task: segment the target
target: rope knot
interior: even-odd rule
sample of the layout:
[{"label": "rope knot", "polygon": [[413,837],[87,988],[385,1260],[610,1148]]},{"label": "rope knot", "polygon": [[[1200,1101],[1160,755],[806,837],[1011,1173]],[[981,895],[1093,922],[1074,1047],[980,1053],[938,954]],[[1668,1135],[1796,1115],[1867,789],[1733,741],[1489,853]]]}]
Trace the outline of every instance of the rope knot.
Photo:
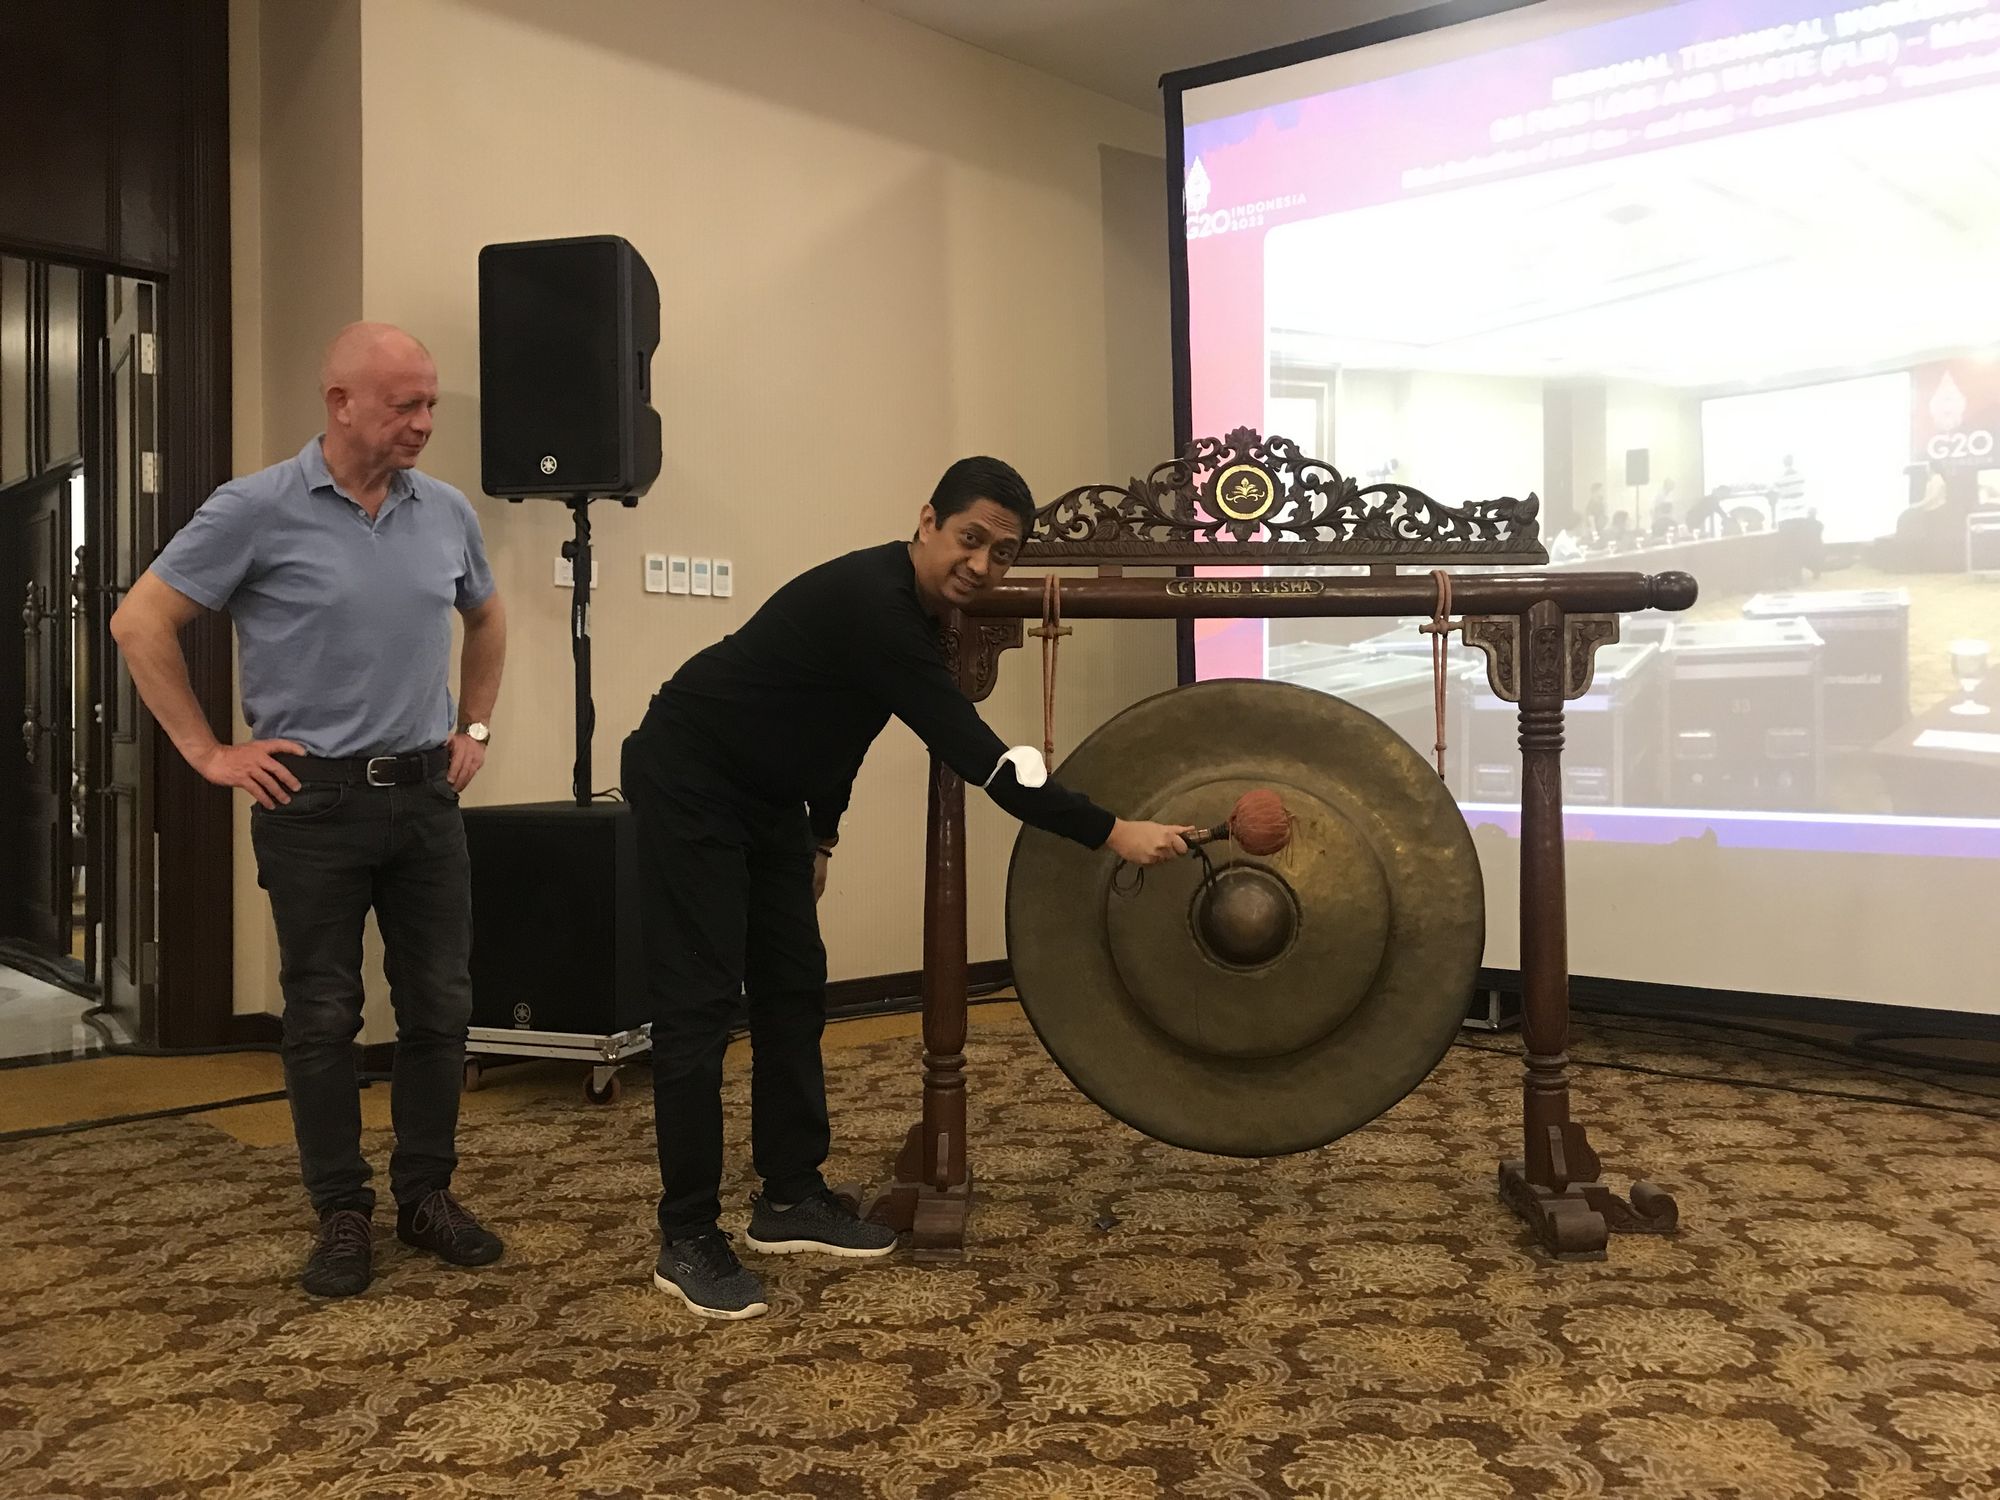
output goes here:
[{"label": "rope knot", "polygon": [[1043,624],[1026,632],[1047,642],[1073,633],[1072,628],[1061,625],[1060,602],[1060,582],[1055,574],[1044,575],[1044,613]]}]

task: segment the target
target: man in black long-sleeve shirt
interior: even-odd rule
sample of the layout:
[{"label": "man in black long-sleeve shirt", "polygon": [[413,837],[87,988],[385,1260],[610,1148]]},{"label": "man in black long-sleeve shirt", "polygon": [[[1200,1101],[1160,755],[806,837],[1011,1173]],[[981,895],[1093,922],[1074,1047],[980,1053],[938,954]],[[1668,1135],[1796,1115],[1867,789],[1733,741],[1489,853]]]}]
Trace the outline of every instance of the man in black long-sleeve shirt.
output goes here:
[{"label": "man in black long-sleeve shirt", "polygon": [[984,723],[947,668],[936,631],[939,617],[1004,576],[1033,520],[1033,502],[1022,478],[1000,460],[973,457],[951,466],[921,514],[915,539],[862,549],[812,569],[784,586],[736,633],[691,658],[661,690],[624,748],[622,784],[638,822],[662,1194],[656,1284],[708,1317],[745,1318],[766,1311],[761,1282],[741,1265],[717,1224],[722,1166],[721,1063],[739,992],[747,992],[752,1046],[752,1143],[763,1191],[754,1202],[747,1243],[771,1254],[807,1250],[871,1259],[894,1250],[894,1233],[859,1219],[819,1175],[830,1142],[821,1057],[826,962],[815,913],[855,775],[868,748],[894,714],[955,772],[1022,821],[1143,866],[1185,853],[1184,828],[1124,820],[1050,781],[1036,751],[1010,750]]}]

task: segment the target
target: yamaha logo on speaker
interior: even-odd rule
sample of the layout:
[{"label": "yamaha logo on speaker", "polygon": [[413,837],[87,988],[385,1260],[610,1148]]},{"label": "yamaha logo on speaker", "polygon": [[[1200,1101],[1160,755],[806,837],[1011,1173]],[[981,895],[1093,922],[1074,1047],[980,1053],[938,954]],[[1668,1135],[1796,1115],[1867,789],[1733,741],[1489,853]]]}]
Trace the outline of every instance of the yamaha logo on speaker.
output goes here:
[{"label": "yamaha logo on speaker", "polygon": [[540,460],[539,465],[540,471],[545,475],[554,475],[558,465],[555,456],[551,454],[544,454]]},{"label": "yamaha logo on speaker", "polygon": [[530,1026],[532,1019],[532,1012],[530,1006],[525,1002],[518,1002],[513,1006],[512,1015],[516,1027],[525,1028]]}]

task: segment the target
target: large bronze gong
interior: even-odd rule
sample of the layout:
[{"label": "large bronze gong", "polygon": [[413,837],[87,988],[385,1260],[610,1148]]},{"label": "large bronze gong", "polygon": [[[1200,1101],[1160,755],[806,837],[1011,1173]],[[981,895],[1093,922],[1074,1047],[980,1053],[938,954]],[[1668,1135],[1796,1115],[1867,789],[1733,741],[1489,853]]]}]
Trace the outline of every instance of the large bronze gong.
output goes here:
[{"label": "large bronze gong", "polygon": [[1057,778],[1125,817],[1208,827],[1226,819],[1240,794],[1261,786],[1277,790],[1295,820],[1288,849],[1256,860],[1229,843],[1209,844],[1210,866],[1193,855],[1136,873],[1111,855],[1024,827],[1012,857],[1007,896],[1008,950],[1022,1004],[1046,1049],[1078,1088],[1107,1112],[1157,1140],[1198,1151],[1256,1158],[1317,1148],[1374,1119],[1410,1092],[1440,1061],[1465,1015],[1484,944],[1484,888],[1465,820],[1433,768],[1385,723],[1339,699],[1285,682],[1231,680],[1189,685],[1136,704],[1091,735],[1058,769]]}]

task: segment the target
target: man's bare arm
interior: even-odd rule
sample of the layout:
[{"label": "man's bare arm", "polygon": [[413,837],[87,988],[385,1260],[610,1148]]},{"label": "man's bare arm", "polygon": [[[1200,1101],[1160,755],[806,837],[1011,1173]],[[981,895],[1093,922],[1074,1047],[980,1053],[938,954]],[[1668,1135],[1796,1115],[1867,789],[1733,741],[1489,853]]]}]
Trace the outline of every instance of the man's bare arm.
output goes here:
[{"label": "man's bare arm", "polygon": [[289,800],[289,792],[298,788],[298,780],[270,757],[273,750],[304,754],[304,747],[290,741],[260,741],[238,746],[223,744],[214,734],[194,694],[178,634],[201,613],[201,606],[148,571],[140,576],[112,617],[110,631],[128,666],[141,699],[187,762],[210,782],[244,789],[266,808]]},{"label": "man's bare arm", "polygon": [[480,605],[463,613],[464,633],[460,664],[460,717],[462,722],[489,722],[496,706],[504,667],[506,644],[506,615],[500,594],[495,590]]}]

